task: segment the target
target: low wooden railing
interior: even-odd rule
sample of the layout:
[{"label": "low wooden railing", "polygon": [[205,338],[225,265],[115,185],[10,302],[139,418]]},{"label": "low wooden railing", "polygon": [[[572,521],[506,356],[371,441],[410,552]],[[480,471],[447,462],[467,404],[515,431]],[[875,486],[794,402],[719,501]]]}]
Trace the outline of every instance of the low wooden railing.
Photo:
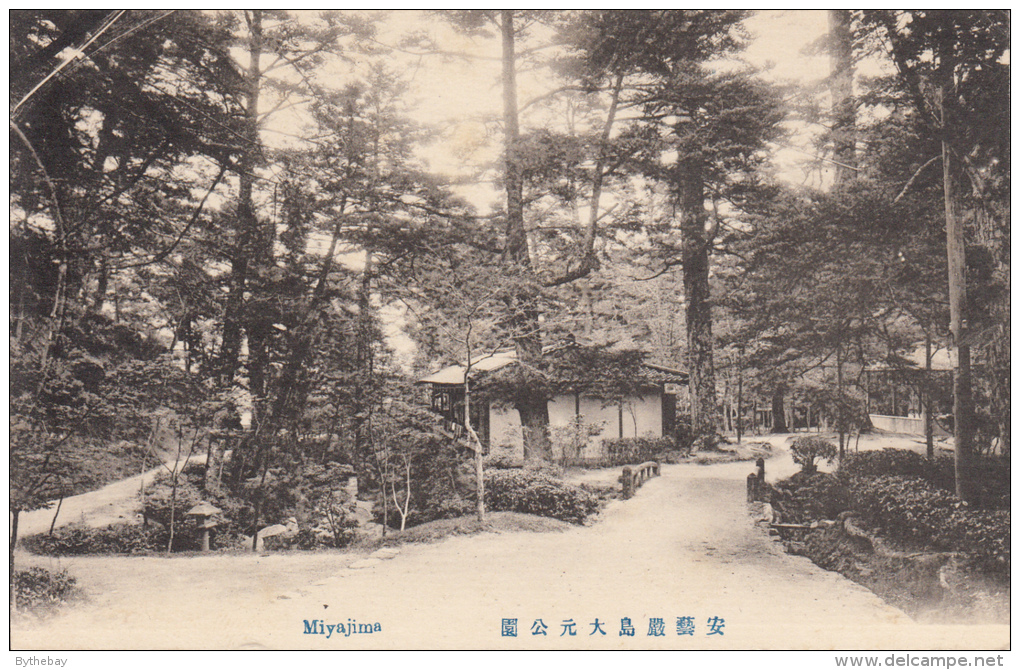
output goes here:
[{"label": "low wooden railing", "polygon": [[633,468],[630,466],[624,466],[621,477],[619,479],[622,485],[622,498],[628,499],[633,496],[635,491],[649,478],[660,475],[660,467],[658,463],[654,461],[647,461]]}]

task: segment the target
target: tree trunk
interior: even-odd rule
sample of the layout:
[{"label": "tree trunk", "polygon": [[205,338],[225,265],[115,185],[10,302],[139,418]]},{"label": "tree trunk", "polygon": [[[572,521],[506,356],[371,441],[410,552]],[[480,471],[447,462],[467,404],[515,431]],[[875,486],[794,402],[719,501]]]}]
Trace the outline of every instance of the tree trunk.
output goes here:
[{"label": "tree trunk", "polygon": [[[957,352],[953,389],[954,397],[954,456],[957,497],[962,501],[972,502],[975,488],[972,479],[974,412],[971,375],[970,346],[967,340],[966,307],[967,302],[966,285],[965,245],[963,224],[956,215],[955,197],[952,173],[952,157],[948,144],[943,140],[942,147],[945,216],[946,220],[951,332]],[[944,91],[939,91],[939,103],[944,125],[945,119],[942,98]]]},{"label": "tree trunk", "polygon": [[99,275],[97,281],[97,286],[90,310],[94,314],[101,314],[104,307],[109,285],[109,270],[107,257],[104,253],[100,260]]},{"label": "tree trunk", "polygon": [[[540,460],[551,461],[553,456],[549,430],[548,400],[540,390],[529,390],[518,395],[514,405],[520,415],[524,442],[524,458],[525,462]],[[536,369],[541,363],[541,339],[536,335],[518,339],[516,346],[519,360],[525,362],[525,368]],[[526,379],[525,383],[531,380]]]},{"label": "tree trunk", "polygon": [[778,387],[773,394],[771,399],[772,409],[772,433],[785,433],[789,432],[785,417],[784,394],[784,387]]},{"label": "tree trunk", "polygon": [[924,381],[921,388],[922,404],[923,402],[925,436],[926,444],[926,455],[930,462],[934,460],[934,446],[930,388],[932,367],[932,341],[931,337],[930,326],[926,323],[925,330],[925,372]]},{"label": "tree trunk", "polygon": [[207,452],[207,456],[202,486],[203,490],[207,493],[218,491],[220,487],[220,474],[225,451],[225,441],[228,439],[226,431],[210,434]]},{"label": "tree trunk", "polygon": [[506,217],[506,251],[507,259],[511,264],[530,269],[528,242],[524,225],[523,210],[523,180],[519,154],[520,137],[516,80],[516,64],[514,14],[514,10],[501,10],[502,59],[502,77],[505,165],[504,176],[507,206]]},{"label": "tree trunk", "polygon": [[65,494],[61,493],[57,506],[48,531],[48,535],[52,536],[62,505],[64,499],[64,495]]},{"label": "tree trunk", "polygon": [[169,555],[172,551],[172,546],[174,538],[175,524],[176,504],[177,482],[178,484],[177,473],[175,472],[172,478],[172,484],[170,504],[169,533],[169,537],[167,547],[167,554]]},{"label": "tree trunk", "polygon": [[465,426],[471,440],[475,448],[476,501],[476,514],[477,520],[480,525],[485,523],[484,482],[484,471],[483,446],[479,437],[471,424],[471,392],[469,375],[471,350],[469,346],[468,350],[469,362],[468,370],[465,374],[465,398],[464,402]]},{"label": "tree trunk", "polygon": [[830,66],[829,85],[832,101],[833,130],[832,128],[833,155],[837,162],[835,170],[834,183],[837,189],[854,174],[853,168],[856,164],[855,152],[856,132],[856,106],[853,94],[854,65],[852,55],[851,19],[849,10],[829,10]]},{"label": "tree trunk", "polygon": [[239,157],[239,189],[236,213],[236,237],[232,254],[228,296],[225,305],[220,358],[220,380],[223,385],[231,384],[237,369],[241,349],[244,297],[249,269],[258,227],[253,198],[254,174],[260,145],[258,108],[261,78],[260,62],[263,48],[262,23],[262,10],[251,10],[248,46],[250,61],[247,73],[245,121],[243,131],[244,148]]},{"label": "tree trunk", "polygon": [[[506,192],[506,246],[504,264],[513,276],[529,279],[533,277],[528,242],[524,224],[523,179],[518,151],[520,138],[517,97],[514,10],[501,10],[502,59],[502,75],[505,165],[504,176]],[[514,331],[517,355],[523,369],[536,369],[541,365],[542,347],[537,305],[538,296],[536,291],[524,288],[512,301],[511,325]],[[531,389],[518,395],[514,405],[520,415],[523,432],[525,460],[551,460],[551,446],[548,429],[549,423],[548,400],[543,393]]]},{"label": "tree trunk", "polygon": [[712,439],[716,434],[718,423],[713,348],[711,301],[709,282],[709,243],[705,229],[706,219],[704,192],[704,179],[700,163],[696,157],[680,162],[677,186],[681,220],[683,282],[686,301],[686,320],[688,347],[689,384],[691,399],[691,416],[692,432],[695,439]]},{"label": "tree trunk", "polygon": [[17,609],[16,595],[17,591],[16,582],[15,555],[15,549],[18,538],[18,529],[20,509],[11,509],[11,523],[9,553],[10,593],[10,605],[12,612]]},{"label": "tree trunk", "polygon": [[736,429],[736,434],[737,442],[741,443],[742,433],[743,409],[743,351],[741,351],[738,359],[737,372],[738,376],[737,383],[737,406]]},{"label": "tree trunk", "polygon": [[[367,250],[358,299],[358,314],[356,352],[358,368],[355,383],[353,428],[355,448],[355,463],[358,485],[358,496],[364,499],[372,487],[370,483],[372,478],[371,466],[372,450],[371,422],[370,417],[372,407],[371,400],[367,397],[373,385],[374,365],[374,352],[372,346],[372,314],[371,299],[373,264],[373,253]],[[385,498],[385,480],[383,486],[383,495]]]},{"label": "tree trunk", "polygon": [[837,349],[837,425],[839,441],[839,457],[841,461],[844,459],[846,446],[846,427],[844,407],[843,359],[843,349],[841,343]]}]

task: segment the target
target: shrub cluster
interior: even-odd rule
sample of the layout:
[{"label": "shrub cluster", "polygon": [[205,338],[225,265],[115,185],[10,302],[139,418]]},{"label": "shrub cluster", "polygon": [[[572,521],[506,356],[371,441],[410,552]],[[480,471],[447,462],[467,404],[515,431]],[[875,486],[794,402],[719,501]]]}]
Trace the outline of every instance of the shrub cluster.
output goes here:
[{"label": "shrub cluster", "polygon": [[[846,454],[839,466],[838,474],[845,480],[869,476],[903,476],[921,478],[944,491],[955,492],[955,464],[952,454],[940,454],[932,461],[920,453],[899,449],[887,448],[882,450]],[[1008,463],[986,458],[979,458],[972,465],[981,505],[998,509],[1009,509],[1011,467]]]},{"label": "shrub cluster", "polygon": [[204,500],[222,511],[216,516],[217,526],[213,532],[214,547],[232,543],[243,534],[251,535],[252,507],[244,501],[231,495],[223,488],[217,493],[202,492],[201,487],[201,463],[197,469],[190,463],[179,476],[175,496],[169,475],[164,472],[158,473],[144,491],[143,510],[146,519],[167,528],[170,524],[172,506],[174,523],[174,551],[198,549],[198,539],[193,518],[187,516],[187,511]]},{"label": "shrub cluster", "polygon": [[848,483],[854,502],[853,508],[865,521],[898,537],[923,541],[931,541],[948,521],[953,508],[954,497],[946,491],[933,487],[922,479],[897,475],[855,478]]},{"label": "shrub cluster", "polygon": [[557,480],[546,474],[526,469],[490,470],[485,476],[485,500],[487,509],[494,511],[508,511],[550,517],[571,523],[580,524],[597,512],[601,502],[597,495],[584,489]]},{"label": "shrub cluster", "polygon": [[845,454],[839,465],[838,474],[846,479],[868,476],[880,476],[884,475],[918,477],[928,478],[933,470],[931,462],[923,455],[916,452],[900,449],[886,448],[881,450]]},{"label": "shrub cluster", "polygon": [[880,476],[855,479],[850,484],[854,509],[866,522],[882,528],[890,535],[908,538],[939,549],[970,554],[986,569],[1008,571],[1011,559],[1010,548],[1010,512],[1006,510],[982,510],[956,506],[953,495],[918,478],[899,476]]},{"label": "shrub cluster", "polygon": [[604,457],[597,459],[599,463],[585,463],[590,465],[594,464],[600,467],[616,467],[626,465],[632,465],[652,460],[660,462],[676,462],[681,455],[681,451],[674,439],[667,436],[662,437],[641,437],[610,439],[603,442]]},{"label": "shrub cluster", "polygon": [[802,466],[802,472],[811,474],[817,471],[817,461],[823,460],[827,462],[833,461],[837,455],[837,449],[835,445],[824,439],[814,436],[796,438],[792,443],[790,449],[794,462]]},{"label": "shrub cluster", "polygon": [[1008,503],[1008,465],[986,461],[977,463],[986,503],[990,500],[996,504],[996,509],[976,509],[958,505],[953,492],[953,460],[951,456],[940,456],[933,463],[920,454],[903,450],[885,450],[846,455],[836,475],[800,473],[769,488],[769,500],[788,521],[808,522],[821,518],[833,518],[843,511],[850,510],[863,521],[889,537],[911,541],[933,549],[967,554],[983,569],[1008,573],[1010,563],[1010,513],[1001,496],[1003,490]]},{"label": "shrub cluster", "polygon": [[510,447],[494,446],[483,458],[485,469],[489,468],[504,469],[517,467],[521,465],[520,459],[516,456],[516,450]]},{"label": "shrub cluster", "polygon": [[76,579],[65,571],[53,572],[41,567],[32,567],[24,570],[18,570],[15,574],[15,596],[18,609],[27,610],[39,615],[49,613],[61,604],[80,596],[80,591],[76,585]]},{"label": "shrub cluster", "polygon": [[979,566],[987,570],[1007,575],[1010,573],[1011,557],[1010,535],[1011,529],[1009,510],[963,510],[953,510],[950,521],[939,535],[939,540],[954,550],[967,552],[976,558]]},{"label": "shrub cluster", "polygon": [[796,523],[806,523],[819,519],[833,519],[850,507],[850,496],[847,488],[841,480],[832,474],[825,473],[807,474],[802,472],[768,487],[768,501],[780,514],[784,521]]},{"label": "shrub cluster", "polygon": [[[79,526],[72,526],[56,529],[52,535],[40,534],[27,537],[22,541],[25,548],[36,554],[60,556],[66,555],[107,554],[132,554],[147,553],[166,550],[169,534],[164,528],[122,524],[98,528]],[[181,537],[181,544],[190,543],[190,538]],[[179,545],[175,540],[175,549]]]}]

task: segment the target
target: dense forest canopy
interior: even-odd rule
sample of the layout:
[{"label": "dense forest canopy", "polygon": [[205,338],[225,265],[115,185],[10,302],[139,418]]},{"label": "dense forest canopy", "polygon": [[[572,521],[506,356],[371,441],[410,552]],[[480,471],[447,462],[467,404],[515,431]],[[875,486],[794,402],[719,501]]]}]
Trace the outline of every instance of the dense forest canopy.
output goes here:
[{"label": "dense forest canopy", "polygon": [[[828,69],[811,83],[783,80],[749,63],[751,12],[717,10],[368,12],[15,10],[10,14],[10,354],[11,508],[15,515],[77,489],[84,455],[127,442],[167,448],[156,425],[193,436],[215,465],[232,449],[231,468],[214,468],[206,484],[244,489],[256,525],[270,501],[263,485],[316,463],[353,466],[364,486],[386,486],[393,462],[457,460],[456,448],[422,406],[409,382],[438,366],[512,348],[522,365],[504,383],[524,426],[526,457],[541,460],[550,456],[548,402],[558,379],[542,350],[569,337],[615,361],[634,356],[690,373],[688,412],[696,448],[712,449],[736,418],[738,433],[757,410],[807,398],[845,434],[866,422],[864,370],[899,365],[919,347],[954,350],[958,479],[965,481],[983,450],[1009,454],[1009,19],[1002,11],[837,11],[813,47]],[[797,173],[790,171],[789,149],[802,156]]]}]

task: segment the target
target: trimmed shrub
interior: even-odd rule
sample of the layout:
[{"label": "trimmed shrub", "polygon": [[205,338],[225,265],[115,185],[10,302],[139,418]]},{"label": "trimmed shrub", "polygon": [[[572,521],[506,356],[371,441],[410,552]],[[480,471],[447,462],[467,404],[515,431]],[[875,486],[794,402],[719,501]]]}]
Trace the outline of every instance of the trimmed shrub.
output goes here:
[{"label": "trimmed shrub", "polygon": [[1011,563],[1011,547],[1010,543],[1011,529],[1009,510],[980,510],[958,509],[952,512],[949,523],[944,527],[937,537],[939,542],[958,551],[965,551],[973,556],[978,567],[988,571],[1009,575]]},{"label": "trimmed shrub", "polygon": [[826,473],[809,474],[797,473],[788,479],[767,486],[768,494],[767,500],[780,514],[784,522],[807,523],[822,519],[834,519],[841,513],[850,508],[850,495],[844,483],[834,475]]},{"label": "trimmed shrub", "polygon": [[632,438],[611,439],[603,441],[604,456],[598,464],[602,467],[614,467],[626,465],[633,465],[652,460],[660,462],[675,462],[680,458],[681,452],[675,440],[670,437],[636,437]]},{"label": "trimmed shrub", "polygon": [[848,484],[854,500],[853,509],[867,522],[886,531],[891,536],[930,542],[948,521],[955,499],[949,492],[933,487],[919,478],[900,476],[880,476],[854,479]]},{"label": "trimmed shrub", "polygon": [[521,462],[516,454],[516,450],[510,447],[495,446],[491,448],[490,452],[483,457],[484,468],[507,469],[521,466]]},{"label": "trimmed shrub", "polygon": [[[162,528],[122,524],[98,528],[79,526],[71,526],[55,530],[52,535],[40,534],[23,538],[23,546],[33,553],[52,556],[98,554],[135,554],[165,551],[169,537],[167,531]],[[181,537],[181,544],[188,544],[190,549],[191,538]]]},{"label": "trimmed shrub", "polygon": [[678,413],[675,419],[674,438],[676,447],[681,454],[689,454],[692,450],[694,439],[694,434],[689,414]]},{"label": "trimmed shrub", "polygon": [[33,567],[23,570],[17,570],[15,574],[15,595],[17,608],[27,610],[37,615],[49,614],[63,603],[81,597],[81,591],[76,585],[76,579],[65,571],[53,572],[41,567]]},{"label": "trimmed shrub", "polygon": [[485,500],[487,509],[494,511],[508,511],[549,517],[581,525],[589,516],[597,513],[601,502],[597,495],[579,487],[564,483],[538,471],[513,469],[509,470],[491,470],[485,474]]},{"label": "trimmed shrub", "polygon": [[827,462],[833,461],[837,455],[837,447],[829,441],[813,436],[796,438],[792,443],[790,449],[794,462],[802,466],[802,473],[811,474],[817,471],[817,461],[823,460]]},{"label": "trimmed shrub", "polygon": [[853,509],[867,522],[883,529],[888,536],[906,538],[938,549],[967,553],[983,568],[994,571],[1008,571],[1011,559],[1010,548],[1010,512],[1006,510],[977,510],[957,506],[953,495],[918,478],[894,476],[855,479],[850,485],[853,501]]},{"label": "trimmed shrub", "polygon": [[[252,508],[247,502],[232,496],[223,488],[217,493],[208,493],[201,490],[202,469],[189,464],[179,476],[174,507],[174,551],[199,549],[194,519],[187,516],[187,511],[204,500],[222,511],[215,518],[218,524],[213,533],[214,546],[224,546],[232,543],[243,534],[251,535]],[[168,473],[160,472],[146,488],[143,500],[143,511],[146,519],[169,528],[171,513],[172,486]]]},{"label": "trimmed shrub", "polygon": [[[886,448],[881,450],[846,454],[839,467],[838,475],[846,481],[860,477],[883,476],[906,476],[924,479],[940,489],[955,493],[955,464],[952,454],[939,454],[932,463],[924,454],[902,449]],[[979,500],[982,507],[997,509],[1009,509],[1011,468],[1008,462],[989,458],[977,458],[973,465]]]},{"label": "trimmed shrub", "polygon": [[838,472],[839,476],[845,479],[872,476],[904,476],[929,478],[934,468],[924,455],[909,450],[890,448],[885,448],[881,450],[845,454],[839,465]]}]

